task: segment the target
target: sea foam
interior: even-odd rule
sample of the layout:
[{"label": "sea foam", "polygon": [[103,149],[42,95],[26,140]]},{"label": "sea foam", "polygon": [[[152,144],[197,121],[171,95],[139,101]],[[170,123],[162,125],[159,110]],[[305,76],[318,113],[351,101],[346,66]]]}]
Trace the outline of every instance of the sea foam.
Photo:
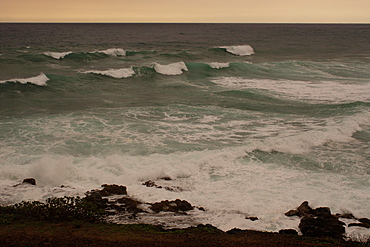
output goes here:
[{"label": "sea foam", "polygon": [[246,56],[254,54],[254,49],[249,45],[239,45],[237,46],[226,46],[220,47],[218,48],[224,49],[228,52],[233,54],[235,55],[242,56]]},{"label": "sea foam", "polygon": [[98,74],[115,78],[127,78],[132,76],[136,73],[135,72],[132,68],[125,68],[121,69],[111,69],[103,71],[95,70],[85,71],[81,73],[89,73]]},{"label": "sea foam", "polygon": [[163,65],[156,63],[155,62],[153,67],[156,72],[161,74],[168,75],[179,75],[183,73],[183,71],[188,71],[188,69],[185,63],[181,61],[181,62],[174,63],[166,65]]},{"label": "sea foam", "polygon": [[46,82],[50,79],[43,73],[42,73],[39,75],[34,77],[26,78],[16,79],[12,79],[8,80],[0,81],[0,83],[12,82],[17,83],[26,84],[28,83],[40,86],[47,86]]},{"label": "sea foam", "polygon": [[68,55],[72,53],[73,52],[70,51],[66,52],[44,52],[43,54],[47,56],[49,56],[55,59],[61,59]]}]

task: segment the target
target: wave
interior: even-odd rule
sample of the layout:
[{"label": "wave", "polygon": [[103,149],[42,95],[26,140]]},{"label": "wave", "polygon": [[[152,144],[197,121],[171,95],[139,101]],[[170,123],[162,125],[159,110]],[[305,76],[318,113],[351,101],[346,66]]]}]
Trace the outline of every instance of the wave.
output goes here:
[{"label": "wave", "polygon": [[39,86],[47,86],[46,82],[50,79],[43,73],[42,73],[39,75],[34,77],[26,78],[16,79],[12,79],[8,80],[0,81],[0,83],[4,83],[9,82],[25,84],[29,83],[32,84]]},{"label": "wave", "polygon": [[103,71],[95,70],[85,71],[80,73],[89,73],[98,74],[115,78],[127,78],[132,76],[136,73],[135,72],[132,68],[125,68],[121,69],[111,69]]},{"label": "wave", "polygon": [[51,57],[55,59],[62,59],[67,56],[72,54],[75,55],[88,54],[86,55],[100,53],[115,57],[120,56],[126,56],[126,52],[124,49],[120,48],[111,48],[109,49],[97,51],[87,52],[74,52],[70,51],[64,52],[45,52],[41,54]]},{"label": "wave", "polygon": [[112,56],[126,56],[126,51],[120,48],[110,48],[110,49],[98,51],[98,53],[102,53]]},{"label": "wave", "polygon": [[69,52],[44,52],[43,54],[47,56],[49,56],[55,59],[59,59],[57,60],[61,59],[70,54],[74,52],[71,51],[67,51]]},{"label": "wave", "polygon": [[254,49],[249,45],[239,45],[237,46],[223,46],[218,48],[223,49],[224,49],[228,52],[235,55],[240,56],[246,56],[253,55],[254,53]]},{"label": "wave", "polygon": [[183,61],[179,62],[166,65],[162,65],[157,63],[154,63],[153,67],[156,72],[160,74],[167,75],[179,75],[183,73],[183,71],[188,71],[188,69],[186,65]]},{"label": "wave", "polygon": [[217,69],[226,68],[230,66],[230,63],[224,63],[212,62],[207,64],[212,68]]},{"label": "wave", "polygon": [[366,102],[370,102],[370,97],[368,93],[370,89],[370,84],[351,83],[351,84],[334,81],[311,82],[294,80],[283,80],[279,79],[275,80],[271,79],[252,79],[237,77],[220,77],[210,80],[214,83],[225,88],[237,90],[250,89],[259,90],[281,96],[288,99],[309,101],[331,103],[336,103],[355,102],[359,101]]}]

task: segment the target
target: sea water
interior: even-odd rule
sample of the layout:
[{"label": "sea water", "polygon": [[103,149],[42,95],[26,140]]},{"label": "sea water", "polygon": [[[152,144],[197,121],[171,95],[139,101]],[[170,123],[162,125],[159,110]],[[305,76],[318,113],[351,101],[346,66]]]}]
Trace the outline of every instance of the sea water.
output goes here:
[{"label": "sea water", "polygon": [[[44,200],[51,196],[80,195],[105,183],[126,184],[130,196],[146,202],[180,199],[189,201],[192,205],[203,207],[207,211],[193,213],[193,219],[199,223],[209,223],[226,231],[235,227],[271,231],[277,231],[283,228],[298,228],[299,218],[287,218],[284,213],[306,201],[313,207],[327,206],[335,213],[350,212],[359,217],[370,217],[370,25],[194,24],[0,24],[0,204],[5,205],[27,200]],[[148,180],[154,181],[159,185],[176,188],[170,191],[141,185]],[[13,186],[28,177],[36,178],[37,186]],[[245,220],[249,216],[259,217],[257,221]],[[173,217],[172,226],[182,226]],[[157,219],[155,223],[168,224]]]}]

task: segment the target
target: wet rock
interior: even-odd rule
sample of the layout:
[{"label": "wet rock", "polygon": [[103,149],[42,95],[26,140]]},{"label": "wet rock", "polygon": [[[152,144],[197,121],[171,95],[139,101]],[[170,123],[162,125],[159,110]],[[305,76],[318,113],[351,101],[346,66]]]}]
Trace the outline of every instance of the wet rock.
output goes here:
[{"label": "wet rock", "polygon": [[291,210],[284,215],[289,216],[297,216],[302,217],[299,226],[299,228],[301,231],[304,236],[320,237],[343,238],[345,231],[344,223],[338,220],[338,217],[331,214],[330,208],[326,207],[321,207],[313,209],[309,206],[307,201],[305,201],[295,210]]},{"label": "wet rock", "polygon": [[258,220],[258,217],[246,217],[244,218],[252,221],[254,221]]},{"label": "wet rock", "polygon": [[285,213],[286,216],[297,216],[302,217],[307,215],[311,215],[313,213],[313,209],[307,204],[310,204],[306,201],[304,201],[297,209],[293,210],[291,210]]},{"label": "wet rock", "polygon": [[132,213],[135,215],[140,212],[145,212],[139,207],[142,203],[142,202],[129,197],[125,197],[121,198],[118,198],[116,202],[120,204],[116,207],[119,208],[123,209],[127,212]]},{"label": "wet rock", "polygon": [[279,230],[280,235],[281,234],[292,235],[298,235],[298,232],[294,229],[283,229]]},{"label": "wet rock", "polygon": [[357,220],[361,222],[359,223],[352,223],[348,225],[350,227],[355,226],[367,228],[370,228],[370,219],[365,218],[361,218]]},{"label": "wet rock", "polygon": [[194,209],[194,207],[188,202],[184,200],[177,199],[174,201],[169,201],[167,200],[155,203],[150,206],[150,209],[154,211],[156,213],[158,213],[162,211],[175,212],[180,213],[184,213],[185,211],[189,211]]},{"label": "wet rock", "polygon": [[127,190],[126,186],[118,185],[114,184],[110,185],[104,184],[102,185],[103,189],[98,192],[103,196],[120,195],[127,195]]},{"label": "wet rock", "polygon": [[36,185],[36,180],[33,178],[27,178],[23,180],[22,184],[28,183],[26,184]]},{"label": "wet rock", "polygon": [[330,209],[326,207],[320,207],[313,210],[311,215],[307,215],[302,218],[300,222],[299,227],[303,235],[308,236],[319,237],[323,237],[342,238],[345,231],[344,223],[338,220],[337,216],[332,215]]},{"label": "wet rock", "polygon": [[86,195],[85,200],[86,200],[93,203],[102,208],[106,208],[108,200],[107,199],[103,199],[101,194],[97,191],[93,191],[91,192],[87,192]]},{"label": "wet rock", "polygon": [[154,181],[150,180],[147,181],[141,184],[144,185],[147,187],[149,187],[162,188],[162,186],[158,186]]},{"label": "wet rock", "polygon": [[336,214],[337,217],[340,218],[352,219],[356,219],[356,218],[352,213],[348,212],[340,214]]}]

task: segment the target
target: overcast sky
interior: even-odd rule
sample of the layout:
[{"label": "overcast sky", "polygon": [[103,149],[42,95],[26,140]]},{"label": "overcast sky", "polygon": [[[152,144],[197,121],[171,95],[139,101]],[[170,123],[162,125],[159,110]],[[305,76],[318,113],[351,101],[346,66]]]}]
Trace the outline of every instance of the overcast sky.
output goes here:
[{"label": "overcast sky", "polygon": [[217,22],[264,23],[370,23],[370,0],[187,0],[68,0],[0,0],[0,22]]}]

